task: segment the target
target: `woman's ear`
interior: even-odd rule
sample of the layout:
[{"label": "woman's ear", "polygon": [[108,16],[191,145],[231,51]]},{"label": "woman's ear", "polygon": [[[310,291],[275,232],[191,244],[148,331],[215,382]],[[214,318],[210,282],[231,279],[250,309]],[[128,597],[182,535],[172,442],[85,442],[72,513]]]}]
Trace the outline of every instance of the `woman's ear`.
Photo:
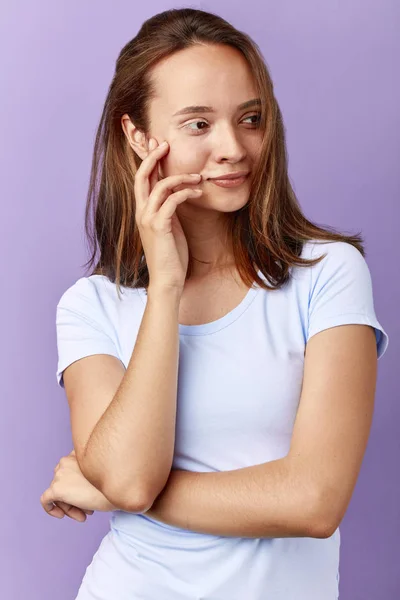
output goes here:
[{"label": "woman's ear", "polygon": [[131,147],[138,156],[139,156],[142,161],[149,153],[148,142],[144,133],[138,130],[132,122],[128,114],[124,114],[121,118],[121,125],[125,135]]}]

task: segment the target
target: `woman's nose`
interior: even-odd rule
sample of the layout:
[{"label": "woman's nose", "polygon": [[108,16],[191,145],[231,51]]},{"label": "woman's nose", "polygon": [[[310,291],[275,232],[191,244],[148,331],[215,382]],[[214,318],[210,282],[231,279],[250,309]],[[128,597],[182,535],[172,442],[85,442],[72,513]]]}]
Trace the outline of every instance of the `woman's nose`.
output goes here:
[{"label": "woman's nose", "polygon": [[245,148],[236,132],[233,131],[232,128],[223,128],[219,133],[217,141],[216,139],[214,148],[215,158],[217,161],[228,160],[238,162],[244,159],[247,153]]}]

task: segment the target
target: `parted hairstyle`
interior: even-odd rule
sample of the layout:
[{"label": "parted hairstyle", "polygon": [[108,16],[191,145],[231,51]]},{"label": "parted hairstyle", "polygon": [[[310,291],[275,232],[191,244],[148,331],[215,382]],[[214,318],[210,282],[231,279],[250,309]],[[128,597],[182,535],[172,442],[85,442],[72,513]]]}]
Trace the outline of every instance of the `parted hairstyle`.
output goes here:
[{"label": "parted hairstyle", "polygon": [[[342,241],[352,244],[365,256],[361,234],[346,235],[328,226],[319,226],[309,221],[303,214],[288,177],[288,161],[283,120],[273,89],[273,84],[259,47],[247,34],[238,30],[218,15],[193,8],[169,9],[146,20],[135,37],[122,48],[116,62],[115,72],[109,88],[96,134],[85,214],[85,232],[91,255],[84,265],[90,274],[103,274],[117,286],[118,296],[122,286],[148,288],[149,276],[142,244],[135,220],[134,179],[142,160],[131,148],[122,128],[121,117],[126,113],[140,131],[149,136],[149,104],[155,94],[152,69],[161,60],[183,49],[199,44],[230,46],[240,51],[248,61],[261,102],[259,123],[263,136],[259,159],[255,168],[248,201],[244,207],[229,214],[227,234],[233,242],[234,260],[242,281],[250,288],[254,282],[266,290],[280,289],[290,278],[289,269],[293,266],[313,266],[324,258],[325,254],[314,259],[300,258],[304,242],[311,240],[326,242]],[[189,250],[188,279],[191,274],[193,258]],[[270,286],[259,277],[257,268],[264,274]]]}]

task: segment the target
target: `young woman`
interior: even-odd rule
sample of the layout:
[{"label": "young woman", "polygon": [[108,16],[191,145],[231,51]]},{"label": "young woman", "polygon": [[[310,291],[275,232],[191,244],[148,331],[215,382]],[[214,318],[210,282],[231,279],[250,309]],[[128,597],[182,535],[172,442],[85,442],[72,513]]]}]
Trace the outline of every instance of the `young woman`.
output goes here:
[{"label": "young woman", "polygon": [[188,8],[167,11],[149,19],[120,53],[97,134],[86,214],[86,230],[92,246],[89,275],[81,278],[64,292],[57,306],[58,382],[65,389],[70,409],[74,451],[57,465],[53,482],[40,501],[52,516],[82,518],[96,510],[112,510],[109,529],[86,571],[76,599],[129,600],[139,599],[186,600],[331,600],[338,599],[340,524],[351,498],[366,447],[372,419],[378,359],[385,352],[389,338],[375,316],[371,280],[360,235],[349,236],[312,224],[302,213],[288,178],[284,128],[269,73],[256,43],[216,15]]}]

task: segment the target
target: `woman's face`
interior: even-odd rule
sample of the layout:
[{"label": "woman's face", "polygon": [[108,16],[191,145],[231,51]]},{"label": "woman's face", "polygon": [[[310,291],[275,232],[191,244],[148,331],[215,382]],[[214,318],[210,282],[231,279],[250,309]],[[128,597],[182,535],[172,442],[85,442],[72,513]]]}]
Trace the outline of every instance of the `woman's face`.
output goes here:
[{"label": "woman's face", "polygon": [[[159,144],[166,139],[169,144],[169,153],[159,162],[159,173],[161,177],[182,173],[200,173],[203,179],[197,187],[204,189],[200,198],[190,198],[178,207],[181,212],[187,204],[200,208],[225,212],[233,212],[243,207],[248,201],[252,172],[257,161],[263,136],[258,125],[260,110],[256,102],[241,109],[242,104],[257,99],[254,82],[247,62],[240,52],[230,46],[196,46],[180,51],[159,63],[154,69],[153,74],[157,95],[150,103],[150,136],[156,138]],[[208,179],[238,171],[250,172],[247,178],[239,187],[223,188],[213,183]],[[175,114],[190,106],[205,106],[213,108],[213,112],[198,109],[182,114]],[[174,191],[181,189],[186,185],[180,185]]]}]

